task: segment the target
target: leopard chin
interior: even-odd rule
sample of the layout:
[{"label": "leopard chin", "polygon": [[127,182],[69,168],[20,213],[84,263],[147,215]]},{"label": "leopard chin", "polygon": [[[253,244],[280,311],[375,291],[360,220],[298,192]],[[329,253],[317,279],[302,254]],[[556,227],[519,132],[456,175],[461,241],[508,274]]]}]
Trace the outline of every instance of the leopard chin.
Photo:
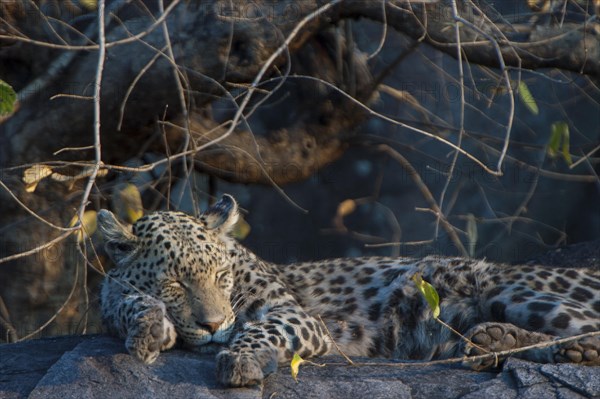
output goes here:
[{"label": "leopard chin", "polygon": [[212,335],[204,329],[195,329],[191,330],[183,329],[178,333],[185,346],[195,350],[202,347],[214,345],[221,346],[229,342],[229,339],[233,330],[233,324],[220,329]]}]

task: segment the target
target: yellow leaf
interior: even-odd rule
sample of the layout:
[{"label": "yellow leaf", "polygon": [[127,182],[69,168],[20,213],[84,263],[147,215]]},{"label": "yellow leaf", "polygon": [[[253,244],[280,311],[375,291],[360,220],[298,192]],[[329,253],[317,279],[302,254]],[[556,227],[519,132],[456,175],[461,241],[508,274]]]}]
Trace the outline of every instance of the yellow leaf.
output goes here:
[{"label": "yellow leaf", "polygon": [[343,201],[338,205],[337,211],[337,215],[341,217],[344,217],[350,214],[355,211],[356,207],[356,203],[354,200],[348,199]]},{"label": "yellow leaf", "polygon": [[299,371],[299,369],[300,365],[305,361],[296,353],[295,353],[290,363],[291,371],[291,375],[293,379],[297,382],[298,382],[297,378]]},{"label": "yellow leaf", "polygon": [[[85,211],[83,215],[81,228],[74,233],[77,234],[77,242],[80,243],[86,238],[91,236],[95,232],[97,228],[97,213],[93,210]],[[75,226],[79,219],[77,214],[70,220],[69,227]]]},{"label": "yellow leaf", "polygon": [[533,96],[528,87],[524,81],[520,81],[518,87],[518,94],[521,99],[530,112],[535,115],[539,115],[539,109],[537,104]]},{"label": "yellow leaf", "polygon": [[97,0],[80,0],[80,2],[88,11],[92,11],[96,10],[97,6]]},{"label": "yellow leaf", "polygon": [[30,193],[34,192],[37,186],[38,182],[33,183],[28,185],[26,185],[25,190],[26,192]]},{"label": "yellow leaf", "polygon": [[130,223],[134,223],[144,215],[141,195],[136,185],[129,183],[118,187],[114,197],[113,205],[117,214],[120,218],[129,222]]},{"label": "yellow leaf", "polygon": [[428,303],[431,310],[434,318],[438,318],[440,314],[439,300],[439,296],[436,290],[433,286],[423,279],[419,273],[415,273],[412,278],[415,284]]},{"label": "yellow leaf", "polygon": [[244,239],[250,234],[251,230],[251,226],[246,222],[244,218],[240,215],[238,221],[234,226],[232,232],[232,236],[237,239],[239,240],[243,240]]},{"label": "yellow leaf", "polygon": [[22,180],[26,185],[25,190],[28,192],[34,192],[39,182],[52,174],[52,168],[46,165],[40,164],[31,167],[25,170],[23,176]]},{"label": "yellow leaf", "polygon": [[547,12],[549,8],[549,5],[550,1],[548,0],[527,0],[527,4],[530,9],[535,12]]}]

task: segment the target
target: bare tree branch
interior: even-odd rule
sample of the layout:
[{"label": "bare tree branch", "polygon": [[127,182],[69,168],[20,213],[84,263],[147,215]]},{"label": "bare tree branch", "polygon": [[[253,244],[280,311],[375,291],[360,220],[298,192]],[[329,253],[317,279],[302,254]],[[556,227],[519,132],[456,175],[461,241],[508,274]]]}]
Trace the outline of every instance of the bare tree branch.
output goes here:
[{"label": "bare tree branch", "polygon": [[[600,75],[600,25],[597,20],[581,23],[566,22],[562,24],[536,25],[529,23],[521,23],[509,24],[492,20],[468,1],[460,1],[458,13],[478,29],[461,29],[460,39],[465,59],[473,63],[495,67],[500,67],[496,51],[496,43],[500,46],[502,58],[507,66],[530,69],[549,68],[557,68],[596,76]],[[386,2],[385,22],[396,30],[414,38],[425,36],[425,42],[455,57],[457,40],[448,28],[455,22],[450,3],[443,1],[426,4],[398,1]],[[379,2],[357,1],[348,1],[338,8],[339,18],[352,17],[356,18],[363,17],[383,22],[383,16]],[[492,37],[497,43],[489,42],[478,30]]]}]

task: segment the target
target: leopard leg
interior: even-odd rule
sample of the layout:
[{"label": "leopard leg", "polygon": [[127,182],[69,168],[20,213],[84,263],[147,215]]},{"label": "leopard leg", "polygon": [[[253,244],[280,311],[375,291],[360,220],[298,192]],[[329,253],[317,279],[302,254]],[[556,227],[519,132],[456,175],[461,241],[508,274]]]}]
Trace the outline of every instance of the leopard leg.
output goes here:
[{"label": "leopard leg", "polygon": [[147,364],[153,363],[161,351],[171,348],[175,344],[177,335],[174,326],[167,317],[164,303],[150,296],[142,294],[133,294],[125,296],[117,305],[117,309],[112,313],[112,317],[105,317],[105,321],[113,331],[117,332],[120,337],[125,339],[125,345],[129,353],[133,356]]},{"label": "leopard leg", "polygon": [[326,335],[317,320],[305,313],[301,307],[292,299],[285,303],[270,308],[260,320],[252,321],[245,323],[241,331],[232,338],[229,348],[220,352],[216,357],[217,365],[217,377],[220,383],[227,386],[242,386],[253,385],[261,383],[265,376],[275,371],[278,363],[289,361],[296,352],[303,357],[309,357],[326,353],[330,350],[330,344],[326,339]]}]

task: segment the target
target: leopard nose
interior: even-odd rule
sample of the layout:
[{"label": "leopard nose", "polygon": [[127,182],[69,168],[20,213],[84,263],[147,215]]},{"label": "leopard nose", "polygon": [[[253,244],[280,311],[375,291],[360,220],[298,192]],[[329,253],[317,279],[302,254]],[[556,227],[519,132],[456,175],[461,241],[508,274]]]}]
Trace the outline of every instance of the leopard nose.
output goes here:
[{"label": "leopard nose", "polygon": [[223,319],[223,320],[215,322],[196,322],[197,325],[202,328],[207,330],[212,334],[216,333],[219,328],[223,323],[225,319]]}]

